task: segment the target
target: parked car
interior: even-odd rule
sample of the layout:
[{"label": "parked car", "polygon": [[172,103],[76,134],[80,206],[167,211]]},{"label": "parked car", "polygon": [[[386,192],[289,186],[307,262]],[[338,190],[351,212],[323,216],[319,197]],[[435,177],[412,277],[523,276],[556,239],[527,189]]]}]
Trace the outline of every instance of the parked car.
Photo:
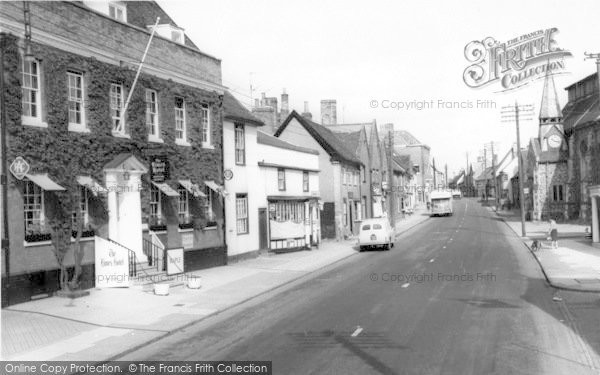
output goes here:
[{"label": "parked car", "polygon": [[385,250],[389,250],[394,244],[394,232],[387,218],[374,218],[363,220],[360,227],[358,246],[361,251],[370,248],[374,248],[381,247]]}]

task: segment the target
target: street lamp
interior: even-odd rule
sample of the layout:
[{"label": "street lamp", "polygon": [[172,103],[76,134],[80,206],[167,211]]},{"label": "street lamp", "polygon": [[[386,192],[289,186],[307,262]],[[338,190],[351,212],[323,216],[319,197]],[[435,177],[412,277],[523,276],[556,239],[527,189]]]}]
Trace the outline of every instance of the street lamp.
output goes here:
[{"label": "street lamp", "polygon": [[29,1],[23,1],[24,20],[25,34],[24,46],[25,48],[24,59],[26,62],[30,62],[34,61],[34,57],[31,46],[31,23],[30,14]]}]

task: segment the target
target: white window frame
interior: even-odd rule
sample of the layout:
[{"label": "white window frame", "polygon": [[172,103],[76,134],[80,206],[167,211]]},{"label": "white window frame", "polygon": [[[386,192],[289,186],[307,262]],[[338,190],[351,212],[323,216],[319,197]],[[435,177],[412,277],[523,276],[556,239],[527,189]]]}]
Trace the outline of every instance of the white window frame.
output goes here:
[{"label": "white window frame", "polygon": [[212,189],[211,189],[206,186],[205,187],[205,191],[204,191],[206,196],[204,204],[204,215],[208,222],[209,221],[215,221],[215,215],[213,209],[212,202],[213,204],[213,193]]},{"label": "white window frame", "polygon": [[162,193],[159,188],[154,185],[155,184],[150,184],[150,192],[149,207],[150,211],[149,214],[149,218],[156,218],[157,222],[162,220]]},{"label": "white window frame", "polygon": [[[68,106],[69,119],[68,126],[68,131],[83,132],[89,132],[86,122],[85,101],[85,85],[84,74],[76,71],[67,71]],[[74,112],[71,108],[72,104],[79,105],[80,119],[79,123],[71,121],[71,113]],[[72,79],[76,81],[79,80],[80,85],[79,87],[70,85],[73,83]],[[72,96],[73,91],[79,91],[79,95]]]},{"label": "white window frame", "polygon": [[202,148],[213,148],[212,144],[211,133],[211,122],[210,109],[208,104],[202,104],[200,111],[200,122],[201,138]]},{"label": "white window frame", "polygon": [[302,176],[303,192],[309,192],[310,190],[310,173],[307,171],[302,171]]},{"label": "white window frame", "polygon": [[[42,76],[40,68],[40,61],[36,59],[28,61],[22,56],[22,71],[21,78],[22,80],[21,84],[22,96],[21,102],[22,114],[22,124],[28,126],[45,127],[49,126],[42,119]],[[24,100],[26,97],[31,98],[31,94],[35,94],[35,97],[33,101],[27,101],[27,106],[35,106],[36,111],[35,116],[27,115],[26,116],[24,108],[26,104]],[[31,73],[33,64],[34,66],[35,64],[36,74]],[[27,64],[29,64],[29,72],[25,71]],[[31,82],[35,79],[36,85],[32,85]],[[25,95],[27,91],[30,95]],[[26,85],[26,81],[30,83]]]},{"label": "white window frame", "polygon": [[[30,230],[34,233],[44,233],[45,216],[44,212],[44,190],[33,182],[31,181],[26,181],[24,186],[23,197],[24,225],[25,235]],[[29,197],[33,198],[34,203],[30,206],[28,203]],[[27,213],[33,212],[32,218],[28,219]],[[38,225],[38,229],[36,232],[32,227]],[[37,218],[34,216],[37,211]]]},{"label": "white window frame", "polygon": [[148,140],[154,142],[163,142],[161,138],[159,120],[159,114],[158,95],[157,91],[150,89],[146,89],[145,92],[146,116],[146,126],[148,133]]},{"label": "white window frame", "polygon": [[178,197],[178,207],[177,205],[179,223],[185,223],[189,222],[190,217],[189,210],[189,196],[188,191],[184,186],[179,186],[178,189],[179,196]]},{"label": "white window frame", "polygon": [[278,168],[277,171],[277,178],[278,190],[281,191],[286,191],[286,176],[285,169],[283,168]]},{"label": "white window frame", "polygon": [[245,165],[246,161],[245,138],[245,128],[244,124],[236,123],[234,126],[234,132],[235,154],[235,165]]},{"label": "white window frame", "polygon": [[[126,5],[118,2],[112,1],[111,0],[108,4],[108,13],[109,17],[122,22],[127,22],[127,10]],[[114,8],[114,14],[111,14],[111,8]],[[121,16],[119,19],[118,12],[119,11],[121,12]]]},{"label": "white window frame", "polygon": [[[124,86],[118,83],[111,83],[110,88],[109,94],[110,106],[111,118],[112,134],[115,136],[127,136],[124,111],[124,99],[125,95]],[[116,125],[118,122],[118,126]]]},{"label": "white window frame", "polygon": [[[186,106],[186,102],[183,97],[175,97],[173,105],[174,105],[175,117],[175,140],[176,144],[186,146],[190,146],[190,145],[187,139],[187,125]],[[181,101],[181,107],[178,107],[178,101]],[[181,131],[181,135],[179,134]]]},{"label": "white window frame", "polygon": [[[79,186],[80,192],[80,197],[81,199],[79,203],[81,206],[81,211],[83,215],[83,229],[87,228],[89,221],[89,198],[88,189],[83,186]],[[77,230],[77,210],[72,211],[72,222],[73,230]]]},{"label": "white window frame", "polygon": [[248,203],[248,194],[237,194],[236,197],[236,230],[238,235],[245,234],[249,234],[249,226]]}]

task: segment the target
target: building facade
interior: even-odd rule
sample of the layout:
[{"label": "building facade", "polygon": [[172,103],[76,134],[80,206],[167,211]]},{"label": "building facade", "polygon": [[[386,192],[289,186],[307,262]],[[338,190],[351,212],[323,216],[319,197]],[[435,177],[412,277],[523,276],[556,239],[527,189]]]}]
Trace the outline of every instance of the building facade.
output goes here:
[{"label": "building facade", "polygon": [[362,214],[360,172],[364,165],[355,155],[353,151],[347,149],[337,136],[328,129],[300,115],[293,110],[274,135],[285,141],[295,144],[299,144],[319,152],[319,178],[320,194],[323,205],[320,216],[321,234],[322,238],[335,238],[340,239],[349,236],[358,232],[361,215]]},{"label": "building facade", "polygon": [[[6,79],[3,93],[8,137],[7,162],[13,166],[8,178],[9,247],[2,255],[2,304],[6,305],[28,300],[33,296],[47,294],[57,289],[59,264],[54,240],[59,236],[81,232],[82,262],[81,287],[94,287],[94,235],[116,241],[130,250],[140,264],[149,260],[144,241],[154,234],[164,248],[183,247],[186,255],[185,270],[225,263],[223,208],[219,195],[222,172],[221,138],[222,108],[221,61],[198,50],[155,2],[105,2],[29,2],[31,41],[24,40],[23,3],[11,2],[0,7],[2,67]],[[163,20],[151,44],[137,84],[133,86],[138,61],[151,37],[150,27],[158,16]],[[72,268],[74,254],[71,248],[64,257],[63,264]],[[207,192],[215,191],[216,200],[206,201]],[[82,221],[83,231],[77,227]]]}]

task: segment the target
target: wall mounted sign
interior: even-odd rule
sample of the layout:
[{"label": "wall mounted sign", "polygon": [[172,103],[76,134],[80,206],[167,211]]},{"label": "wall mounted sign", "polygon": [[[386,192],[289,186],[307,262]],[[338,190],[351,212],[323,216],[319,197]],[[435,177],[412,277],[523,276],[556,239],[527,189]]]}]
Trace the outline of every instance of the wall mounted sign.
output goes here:
[{"label": "wall mounted sign", "polygon": [[225,180],[231,180],[233,177],[233,171],[229,169],[225,169],[223,175]]},{"label": "wall mounted sign", "polygon": [[19,180],[22,180],[29,171],[30,167],[28,163],[20,156],[19,156],[15,158],[15,159],[11,164],[9,168],[10,172]]},{"label": "wall mounted sign", "polygon": [[169,163],[167,156],[155,156],[151,158],[150,169],[150,177],[151,181],[159,183],[164,182],[170,178]]}]

